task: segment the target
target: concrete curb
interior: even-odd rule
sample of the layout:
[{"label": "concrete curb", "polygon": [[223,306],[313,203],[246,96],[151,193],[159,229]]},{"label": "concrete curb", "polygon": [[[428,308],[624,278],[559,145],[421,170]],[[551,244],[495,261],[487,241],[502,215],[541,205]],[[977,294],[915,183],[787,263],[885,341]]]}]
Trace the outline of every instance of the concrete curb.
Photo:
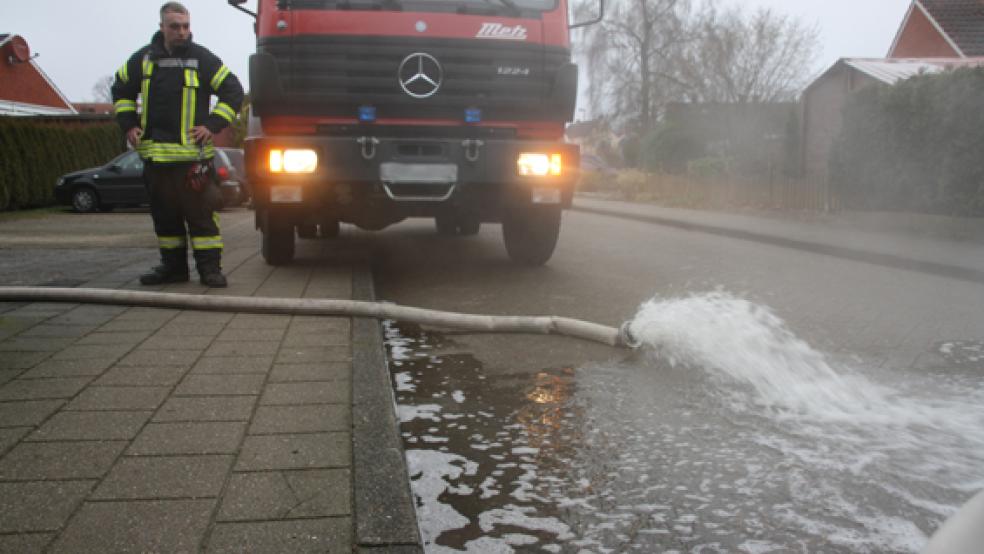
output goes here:
[{"label": "concrete curb", "polygon": [[[352,337],[353,371],[353,482],[355,541],[356,551],[414,553],[423,551],[413,503],[406,463],[395,410],[396,405],[383,344],[381,324],[375,319],[353,318]],[[363,263],[353,266],[353,300],[375,301],[374,287],[371,272]]]},{"label": "concrete curb", "polygon": [[711,234],[822,254],[850,260],[899,269],[909,270],[977,283],[984,283],[984,271],[966,267],[927,261],[890,254],[815,242],[787,238],[732,227],[711,225],[649,214],[628,213],[620,210],[574,205],[572,210],[582,212],[672,227],[684,230]]}]

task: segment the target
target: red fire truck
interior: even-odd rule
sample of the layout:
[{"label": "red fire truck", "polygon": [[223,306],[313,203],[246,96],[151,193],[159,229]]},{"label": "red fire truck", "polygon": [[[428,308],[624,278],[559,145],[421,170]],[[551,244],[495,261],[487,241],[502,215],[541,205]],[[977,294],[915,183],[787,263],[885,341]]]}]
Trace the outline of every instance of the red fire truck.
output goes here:
[{"label": "red fire truck", "polygon": [[288,264],[294,257],[295,238],[335,237],[341,221],[376,231],[411,217],[434,218],[437,232],[444,235],[475,235],[483,223],[501,223],[506,251],[515,263],[543,265],[553,253],[559,233],[562,209],[570,206],[579,168],[579,148],[563,142],[565,124],[573,119],[577,93],[577,66],[571,62],[569,29],[601,20],[591,21],[569,25],[567,0],[260,0],[256,14],[242,7],[246,0],[228,0],[231,5],[256,17],[257,47],[248,64],[253,121],[245,149],[264,258],[271,265]]}]

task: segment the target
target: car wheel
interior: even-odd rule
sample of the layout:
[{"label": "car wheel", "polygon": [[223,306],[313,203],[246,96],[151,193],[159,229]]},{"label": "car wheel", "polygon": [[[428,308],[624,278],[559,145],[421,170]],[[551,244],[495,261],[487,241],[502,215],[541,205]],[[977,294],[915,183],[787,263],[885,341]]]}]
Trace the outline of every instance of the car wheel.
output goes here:
[{"label": "car wheel", "polygon": [[262,236],[261,253],[268,265],[276,266],[289,264],[294,259],[295,243],[294,225],[274,219],[267,212],[265,224],[262,229]]},{"label": "car wheel", "polygon": [[80,187],[73,190],[72,201],[72,205],[75,211],[79,213],[91,213],[100,210],[99,199],[97,194],[91,187]]},{"label": "car wheel", "polygon": [[520,206],[511,208],[503,216],[502,227],[505,246],[510,259],[519,264],[533,266],[543,265],[552,255],[558,239],[561,221],[561,206],[549,205],[551,206]]}]

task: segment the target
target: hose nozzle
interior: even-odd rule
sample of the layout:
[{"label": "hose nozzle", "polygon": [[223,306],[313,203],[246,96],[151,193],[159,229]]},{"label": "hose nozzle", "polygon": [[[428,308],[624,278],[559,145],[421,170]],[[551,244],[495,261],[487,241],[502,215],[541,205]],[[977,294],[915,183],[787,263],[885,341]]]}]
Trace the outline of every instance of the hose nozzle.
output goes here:
[{"label": "hose nozzle", "polygon": [[620,344],[632,349],[636,349],[640,347],[643,342],[633,335],[630,328],[631,326],[631,321],[625,321],[620,326],[618,330],[618,339]]}]

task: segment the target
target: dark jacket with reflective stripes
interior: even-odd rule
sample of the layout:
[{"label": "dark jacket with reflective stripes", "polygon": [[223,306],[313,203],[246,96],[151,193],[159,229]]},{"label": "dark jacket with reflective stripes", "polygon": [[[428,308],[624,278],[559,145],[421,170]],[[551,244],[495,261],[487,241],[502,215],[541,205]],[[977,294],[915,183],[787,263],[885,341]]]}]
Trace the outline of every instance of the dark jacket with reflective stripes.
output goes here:
[{"label": "dark jacket with reflective stripes", "polygon": [[[188,133],[193,126],[205,125],[214,135],[234,121],[243,101],[243,89],[238,79],[220,59],[207,49],[191,41],[170,54],[165,50],[162,32],[157,32],[149,44],[135,52],[116,73],[112,91],[117,120],[124,133],[137,126],[142,127],[144,134],[137,148],[143,158],[162,163],[186,162],[215,156],[211,141],[203,147],[195,143]],[[210,113],[209,107],[212,94],[218,96],[218,102]],[[137,108],[138,95],[143,105],[139,114]]]}]

